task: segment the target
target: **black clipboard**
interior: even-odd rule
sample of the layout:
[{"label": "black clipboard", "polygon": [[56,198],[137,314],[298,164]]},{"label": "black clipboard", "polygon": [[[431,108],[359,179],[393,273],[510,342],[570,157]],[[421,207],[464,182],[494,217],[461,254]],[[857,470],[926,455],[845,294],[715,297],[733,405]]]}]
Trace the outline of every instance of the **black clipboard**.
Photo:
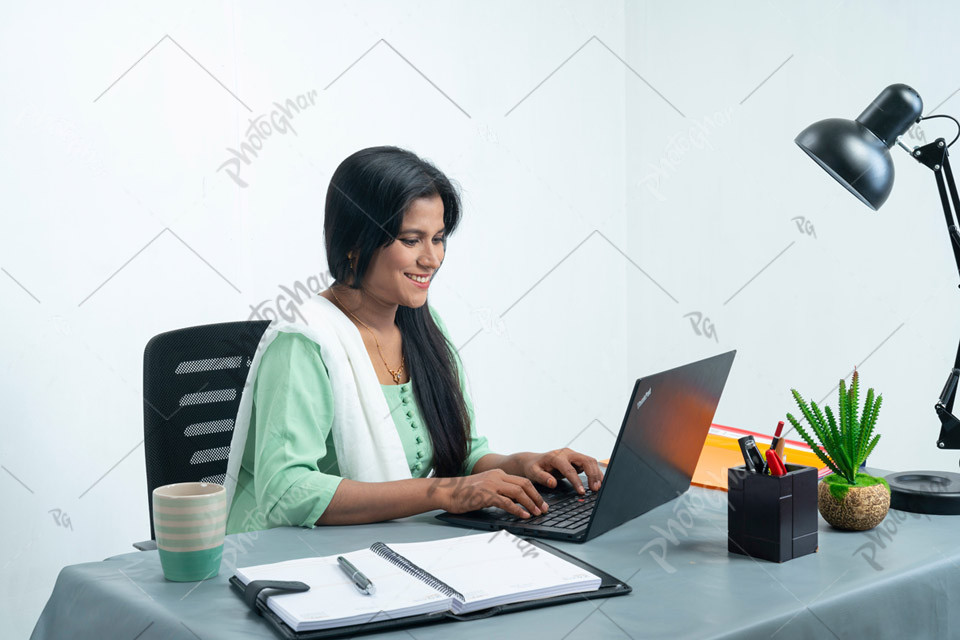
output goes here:
[{"label": "black clipboard", "polygon": [[[601,578],[601,585],[597,590],[537,599],[497,606],[463,615],[458,615],[448,611],[438,612],[311,631],[296,632],[268,607],[265,599],[284,592],[281,587],[260,586],[270,581],[256,581],[255,590],[248,593],[247,586],[235,575],[228,580],[230,584],[255,612],[266,619],[280,637],[292,640],[314,640],[373,633],[451,621],[468,621],[486,618],[502,614],[592,599],[625,595],[631,592],[632,588],[624,582],[605,572],[545,542],[528,538],[522,539],[546,552],[550,553],[584,569]],[[284,583],[293,586],[289,591],[303,591],[304,583]],[[271,593],[259,598],[259,593],[264,588],[277,588]]]}]

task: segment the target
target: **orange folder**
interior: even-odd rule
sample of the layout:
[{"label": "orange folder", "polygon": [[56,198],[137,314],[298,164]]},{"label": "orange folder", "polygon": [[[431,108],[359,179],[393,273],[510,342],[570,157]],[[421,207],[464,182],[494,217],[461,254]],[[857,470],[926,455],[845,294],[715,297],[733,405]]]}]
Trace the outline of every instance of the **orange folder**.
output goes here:
[{"label": "orange folder", "polygon": [[[773,436],[720,425],[712,424],[692,479],[691,484],[702,487],[727,491],[727,468],[744,465],[743,458],[737,440],[746,435],[753,435],[761,455],[765,455]],[[784,452],[784,462],[816,467],[820,478],[831,472],[806,443],[785,439]],[[599,461],[605,469],[609,459]]]}]

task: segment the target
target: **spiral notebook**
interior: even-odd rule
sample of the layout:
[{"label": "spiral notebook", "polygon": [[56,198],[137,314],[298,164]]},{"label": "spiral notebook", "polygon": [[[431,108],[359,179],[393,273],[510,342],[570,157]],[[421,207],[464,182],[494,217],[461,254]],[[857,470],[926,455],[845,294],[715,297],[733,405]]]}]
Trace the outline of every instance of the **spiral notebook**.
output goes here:
[{"label": "spiral notebook", "polygon": [[[453,617],[518,603],[550,599],[571,594],[589,595],[600,588],[604,579],[617,585],[609,594],[629,592],[629,587],[601,571],[591,571],[592,567],[543,544],[519,538],[505,530],[424,542],[404,543],[376,543],[367,548],[345,553],[238,568],[232,582],[239,589],[255,580],[301,581],[310,589],[299,593],[281,593],[267,597],[266,605],[293,634],[361,625],[370,629],[382,628],[381,621],[396,622],[406,618],[446,613]],[[376,588],[374,595],[361,594],[337,564],[337,555],[342,555],[373,582]]]}]

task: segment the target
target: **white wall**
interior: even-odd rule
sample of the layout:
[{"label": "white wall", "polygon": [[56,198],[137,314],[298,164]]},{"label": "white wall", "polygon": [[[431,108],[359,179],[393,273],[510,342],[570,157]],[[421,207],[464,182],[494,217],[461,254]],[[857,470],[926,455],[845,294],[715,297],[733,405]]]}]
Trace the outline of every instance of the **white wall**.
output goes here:
[{"label": "white wall", "polygon": [[[625,237],[624,76],[598,47],[588,48],[519,105],[522,99],[593,33],[623,52],[623,5],[475,3],[298,3],[265,11],[253,3],[213,5],[186,2],[162,5],[120,3],[98,10],[68,6],[4,8],[0,60],[6,94],[1,121],[7,175],[0,268],[4,305],[2,495],[0,618],[13,621],[10,638],[28,636],[62,567],[131,551],[130,543],[149,538],[142,441],[141,353],[150,336],[174,328],[249,317],[250,307],[327,272],[322,239],[323,201],[331,173],[344,157],[365,146],[396,143],[432,159],[464,188],[465,218],[430,295],[462,349],[481,426],[497,451],[575,446],[603,457],[614,437],[591,422],[597,417],[615,431],[631,381],[620,347],[626,339],[625,266],[595,237],[557,264],[595,229],[600,212],[609,238]],[[314,92],[314,104],[290,120],[297,133],[267,137],[259,156],[240,171],[244,189],[218,168],[245,138],[249,118],[272,112],[275,103]]]},{"label": "white wall", "polygon": [[[638,363],[636,374],[733,348],[739,351],[715,421],[767,433],[789,412],[800,415],[789,391],[837,406],[836,385],[858,365],[863,389],[874,387],[884,398],[877,427],[882,436],[869,464],[892,470],[927,468],[956,471],[959,453],[936,449],[940,423],[933,408],[953,363],[960,327],[958,277],[932,172],[895,146],[893,153],[897,176],[892,195],[878,213],[869,210],[818,167],[792,141],[805,126],[827,117],[855,118],[888,84],[903,82],[915,88],[924,100],[926,114],[960,110],[956,80],[944,72],[944,64],[960,55],[960,45],[949,34],[959,15],[955,4],[925,4],[922,20],[912,20],[894,2],[746,3],[648,3],[626,3],[627,56],[633,67],[686,115],[682,119],[638,79],[627,81],[627,215],[631,253],[679,302],[651,288],[643,276],[630,274],[631,362]],[[922,124],[925,139],[953,138],[956,128],[939,118]],[[686,313],[697,312],[710,319],[715,337],[698,336]],[[919,41],[936,42],[936,53]]]},{"label": "white wall", "polygon": [[[876,466],[954,468],[957,456],[934,450],[937,422],[931,408],[951,363],[957,333],[955,278],[931,175],[901,154],[895,192],[879,214],[870,213],[812,164],[791,142],[801,127],[824,116],[854,117],[889,82],[912,83],[931,107],[956,90],[925,48],[905,40],[919,26],[891,4],[816,3],[790,8],[757,3],[724,10],[713,3],[443,2],[288,3],[266,10],[252,3],[176,3],[119,3],[95,9],[64,4],[3,6],[0,70],[7,97],[0,106],[0,139],[6,158],[0,253],[3,334],[0,565],[0,617],[13,621],[8,637],[28,636],[63,565],[102,560],[149,536],[142,444],[142,349],[151,336],[172,328],[247,318],[252,307],[283,294],[281,286],[323,281],[322,203],[331,172],[353,150],[379,144],[401,145],[433,160],[464,188],[465,216],[430,295],[461,348],[481,429],[500,452],[570,446],[602,458],[608,455],[635,377],[734,347],[740,351],[716,421],[766,431],[789,409],[791,385],[819,399],[858,362],[866,384],[885,392]],[[313,103],[290,121],[297,133],[273,134],[237,182],[218,168],[245,139],[249,120],[300,94]],[[955,54],[946,18],[924,28],[924,38]],[[716,327],[716,340],[695,334],[685,313],[703,312]],[[817,236],[802,235],[791,218],[810,218]],[[730,301],[730,296],[787,246],[787,251]],[[743,99],[790,55],[789,61],[741,105]],[[945,4],[927,13],[957,17]],[[937,122],[927,136],[953,133]],[[663,159],[658,185],[649,174]]]}]

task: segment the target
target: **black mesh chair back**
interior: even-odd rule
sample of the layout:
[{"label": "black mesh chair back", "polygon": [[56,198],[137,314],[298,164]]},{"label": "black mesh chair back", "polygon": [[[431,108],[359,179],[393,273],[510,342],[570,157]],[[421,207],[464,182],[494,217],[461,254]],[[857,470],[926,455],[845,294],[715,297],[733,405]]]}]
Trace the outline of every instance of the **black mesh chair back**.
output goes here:
[{"label": "black mesh chair back", "polygon": [[166,332],[153,337],[144,348],[144,438],[148,499],[152,540],[156,540],[152,507],[152,493],[155,487],[173,483],[198,481],[224,483],[234,424],[246,379],[259,342],[270,320],[210,324]]}]

